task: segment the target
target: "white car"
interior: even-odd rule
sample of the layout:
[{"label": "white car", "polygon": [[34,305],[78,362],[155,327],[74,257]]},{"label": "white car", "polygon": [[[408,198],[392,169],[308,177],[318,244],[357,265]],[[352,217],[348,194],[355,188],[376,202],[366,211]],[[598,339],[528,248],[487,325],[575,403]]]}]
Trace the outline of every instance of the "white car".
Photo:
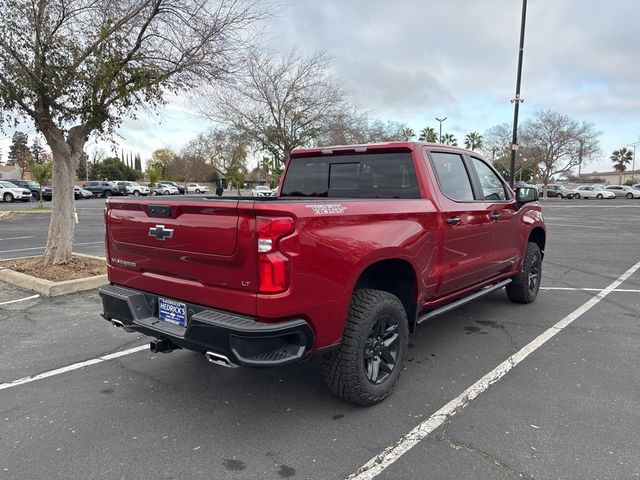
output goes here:
[{"label": "white car", "polygon": [[132,195],[137,196],[141,195],[145,196],[150,193],[150,189],[146,186],[140,185],[136,182],[128,181],[122,181],[118,182],[118,186],[125,186],[127,195]]},{"label": "white car", "polygon": [[197,183],[190,183],[186,185],[186,192],[189,193],[194,193],[198,194],[201,193],[205,193],[209,191],[209,187],[200,185]]},{"label": "white car", "polygon": [[640,198],[640,191],[633,188],[629,186],[619,185],[610,185],[606,187],[605,186],[605,190],[610,191],[614,193],[616,197],[627,198],[627,199]]},{"label": "white car", "polygon": [[615,198],[615,194],[613,192],[606,190],[599,186],[581,186],[576,188],[574,198],[577,199],[583,198],[587,199],[591,198],[602,199],[611,199]]},{"label": "white car", "polygon": [[154,188],[154,191],[156,195],[175,195],[179,194],[179,190],[174,186],[169,184],[158,182]]},{"label": "white car", "polygon": [[32,195],[31,191],[25,188],[19,187],[12,183],[8,181],[0,181],[0,200],[9,203],[15,200],[27,201],[31,199]]},{"label": "white car", "polygon": [[264,185],[257,185],[252,191],[252,196],[274,196],[273,192],[272,191],[268,186]]}]

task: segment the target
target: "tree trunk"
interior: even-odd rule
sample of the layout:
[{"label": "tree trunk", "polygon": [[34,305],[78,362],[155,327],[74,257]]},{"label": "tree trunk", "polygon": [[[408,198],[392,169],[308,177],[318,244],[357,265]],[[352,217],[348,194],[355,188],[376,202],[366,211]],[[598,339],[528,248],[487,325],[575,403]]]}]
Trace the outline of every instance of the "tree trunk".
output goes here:
[{"label": "tree trunk", "polygon": [[75,230],[75,208],[74,187],[75,173],[85,145],[90,129],[86,124],[77,126],[70,129],[65,140],[63,131],[53,125],[51,121],[45,118],[40,127],[52,151],[53,157],[52,188],[52,213],[48,233],[47,244],[42,259],[44,265],[63,264],[71,260],[73,242]]},{"label": "tree trunk", "polygon": [[64,264],[72,258],[72,247],[75,229],[74,216],[75,210],[74,193],[75,165],[77,161],[77,154],[65,155],[61,152],[54,153],[52,184],[53,189],[52,198],[52,211],[48,234],[47,243],[43,258],[44,265]]}]

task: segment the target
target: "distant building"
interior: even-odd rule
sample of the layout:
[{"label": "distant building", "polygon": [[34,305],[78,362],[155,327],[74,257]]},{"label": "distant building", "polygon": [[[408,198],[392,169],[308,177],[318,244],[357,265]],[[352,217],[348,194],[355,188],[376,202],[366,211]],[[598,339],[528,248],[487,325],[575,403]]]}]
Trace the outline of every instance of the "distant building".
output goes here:
[{"label": "distant building", "polygon": [[[620,181],[620,173],[616,171],[612,171],[610,172],[601,172],[581,173],[580,178],[580,182],[589,182],[589,179],[594,178],[603,179],[607,185],[615,184],[616,186]],[[622,185],[629,181],[636,183],[640,183],[640,170],[628,170],[622,173]]]},{"label": "distant building", "polygon": [[15,165],[10,166],[0,166],[0,179],[4,180],[19,179],[21,178],[21,172],[19,167]]}]

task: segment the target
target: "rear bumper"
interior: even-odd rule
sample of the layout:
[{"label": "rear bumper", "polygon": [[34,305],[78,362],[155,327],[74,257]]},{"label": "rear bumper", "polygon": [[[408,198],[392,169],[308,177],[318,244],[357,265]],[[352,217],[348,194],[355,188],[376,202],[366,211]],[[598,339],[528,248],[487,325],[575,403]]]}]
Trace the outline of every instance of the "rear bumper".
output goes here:
[{"label": "rear bumper", "polygon": [[187,324],[185,328],[158,319],[158,295],[116,285],[107,285],[99,288],[99,292],[103,305],[102,317],[109,321],[115,320],[127,330],[139,332],[163,340],[167,340],[173,346],[205,353],[212,352],[226,357],[234,365],[264,367],[288,364],[301,360],[311,353],[314,343],[314,334],[308,323],[302,319],[296,319],[275,323],[262,323],[252,318],[185,302],[187,311]]}]

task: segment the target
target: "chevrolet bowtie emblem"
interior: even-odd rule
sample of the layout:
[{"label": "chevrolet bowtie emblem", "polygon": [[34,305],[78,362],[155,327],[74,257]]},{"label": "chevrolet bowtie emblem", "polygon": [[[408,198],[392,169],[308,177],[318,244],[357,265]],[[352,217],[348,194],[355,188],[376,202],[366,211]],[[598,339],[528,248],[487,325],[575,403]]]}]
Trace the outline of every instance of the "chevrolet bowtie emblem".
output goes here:
[{"label": "chevrolet bowtie emblem", "polygon": [[157,239],[163,241],[168,238],[173,238],[174,229],[166,229],[164,225],[157,225],[149,229],[148,235]]}]

